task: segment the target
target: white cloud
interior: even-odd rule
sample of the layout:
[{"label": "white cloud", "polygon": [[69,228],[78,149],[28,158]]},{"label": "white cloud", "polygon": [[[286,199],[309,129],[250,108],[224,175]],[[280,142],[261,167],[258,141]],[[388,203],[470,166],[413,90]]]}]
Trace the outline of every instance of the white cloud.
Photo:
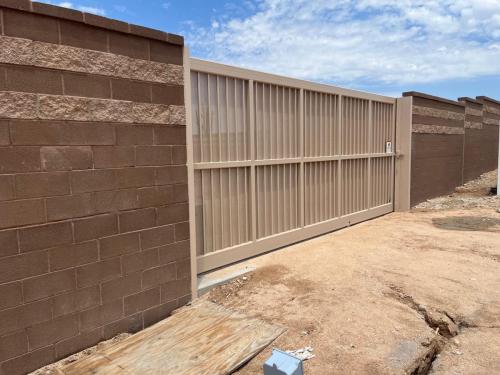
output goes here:
[{"label": "white cloud", "polygon": [[67,1],[57,3],[57,2],[48,1],[44,1],[44,2],[62,7],[75,9],[80,11],[94,14],[103,16],[107,14],[106,13],[104,9],[100,8],[82,5],[75,4],[71,2],[67,2]]},{"label": "white cloud", "polygon": [[211,26],[205,28],[191,25],[186,39],[200,57],[231,64],[312,80],[354,84],[362,83],[379,84],[411,84],[500,74],[500,0],[261,0],[253,0],[254,11],[248,16],[233,16],[226,14],[211,22]]}]

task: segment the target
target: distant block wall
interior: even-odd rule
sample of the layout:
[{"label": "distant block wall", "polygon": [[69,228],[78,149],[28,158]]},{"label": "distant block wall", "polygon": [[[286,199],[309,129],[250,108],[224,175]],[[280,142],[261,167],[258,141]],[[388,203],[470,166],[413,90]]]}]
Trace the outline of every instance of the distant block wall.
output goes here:
[{"label": "distant block wall", "polygon": [[431,198],[452,193],[456,187],[479,176],[483,173],[495,169],[497,165],[498,151],[498,128],[500,124],[500,102],[482,96],[476,99],[460,98],[457,102],[416,92],[409,92],[402,95],[412,97],[413,103],[412,130],[411,202],[412,206]]},{"label": "distant block wall", "polygon": [[75,11],[22,0],[0,0],[0,374],[8,375],[25,373],[122,332],[134,332],[156,322],[190,299],[190,271],[185,116],[183,89],[183,39],[177,36]]},{"label": "distant block wall", "polygon": [[423,94],[411,92],[404,95],[413,97],[412,134],[411,191],[411,206],[430,198],[449,193],[462,182],[462,176],[464,129],[465,109],[463,104],[453,102]]},{"label": "distant block wall", "polygon": [[468,98],[460,98],[459,100],[465,104],[466,115],[465,130],[464,159],[464,181],[473,180],[485,172],[493,170],[498,166],[498,124],[500,120],[500,103],[488,98],[481,97],[476,100]]}]

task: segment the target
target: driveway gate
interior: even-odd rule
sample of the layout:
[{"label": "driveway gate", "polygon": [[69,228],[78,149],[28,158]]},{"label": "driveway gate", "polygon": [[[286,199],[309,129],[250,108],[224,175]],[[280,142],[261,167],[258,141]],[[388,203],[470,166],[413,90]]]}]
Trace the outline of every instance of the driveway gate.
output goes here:
[{"label": "driveway gate", "polygon": [[396,99],[242,69],[199,60],[190,59],[190,73],[185,84],[190,86],[191,108],[188,116],[190,164],[194,189],[189,196],[194,209],[194,232],[191,236],[197,255],[197,272],[202,273],[295,242],[388,213],[393,211]]}]

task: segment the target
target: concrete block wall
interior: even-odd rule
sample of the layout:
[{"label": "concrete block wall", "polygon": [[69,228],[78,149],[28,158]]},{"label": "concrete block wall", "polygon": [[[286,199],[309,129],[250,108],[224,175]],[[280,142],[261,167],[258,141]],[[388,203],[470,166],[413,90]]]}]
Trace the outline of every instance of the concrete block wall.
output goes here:
[{"label": "concrete block wall", "polygon": [[498,155],[498,128],[500,124],[500,102],[482,96],[476,99],[464,98],[454,101],[417,92],[407,92],[402,96],[411,96],[413,101],[412,126],[411,192],[410,200],[412,206],[431,198],[451,193],[458,186],[496,168]]},{"label": "concrete block wall", "polygon": [[464,152],[464,182],[472,180],[481,175],[482,173],[496,169],[498,165],[498,140],[499,134],[498,127],[500,123],[500,102],[486,97],[478,97],[477,99],[467,98],[459,98],[459,101],[464,103],[466,107],[465,135]]},{"label": "concrete block wall", "polygon": [[0,0],[0,374],[7,375],[26,373],[122,332],[135,332],[164,318],[174,309],[190,300],[190,271],[185,116],[183,89],[183,39],[178,36],[76,11],[23,0]]},{"label": "concrete block wall", "polygon": [[464,130],[465,108],[463,104],[415,92],[403,93],[404,96],[412,96],[413,100],[412,129],[411,189],[410,201],[412,206],[429,198],[446,194],[461,184],[462,180]]}]

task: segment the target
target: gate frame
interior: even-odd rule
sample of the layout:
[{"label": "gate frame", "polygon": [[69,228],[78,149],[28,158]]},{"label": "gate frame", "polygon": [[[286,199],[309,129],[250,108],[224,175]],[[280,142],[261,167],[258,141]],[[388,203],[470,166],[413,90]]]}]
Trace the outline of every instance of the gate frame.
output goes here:
[{"label": "gate frame", "polygon": [[[404,98],[395,98],[275,75],[197,59],[190,58],[188,47],[184,47],[184,85],[186,116],[188,189],[189,195],[191,278],[192,297],[196,298],[198,291],[197,278],[199,274],[221,266],[219,263],[230,264],[275,249],[342,228],[395,211],[404,211],[409,209],[411,146],[411,102]],[[196,241],[195,198],[195,172],[193,142],[191,88],[191,71],[227,76],[249,81],[249,108],[253,108],[253,95],[254,81],[300,89],[299,116],[300,129],[299,138],[301,150],[303,145],[304,112],[303,103],[304,89],[327,94],[338,95],[340,103],[345,96],[368,100],[370,124],[372,115],[371,111],[372,101],[394,104],[394,118],[393,153],[344,155],[311,157],[305,157],[303,153],[300,158],[276,159],[275,164],[298,163],[300,176],[299,194],[304,195],[303,171],[305,162],[357,159],[367,159],[369,165],[372,158],[390,156],[392,160],[391,185],[391,203],[371,208],[306,226],[303,221],[304,199],[300,199],[300,224],[297,228],[256,240],[255,183],[255,166],[273,164],[273,159],[256,162],[254,146],[250,148],[250,160],[225,162],[199,163],[201,169],[209,167],[228,167],[249,166],[251,170],[252,236],[251,242],[215,251],[208,258],[198,259]],[[254,145],[254,120],[253,110],[249,110],[250,144]]]}]

